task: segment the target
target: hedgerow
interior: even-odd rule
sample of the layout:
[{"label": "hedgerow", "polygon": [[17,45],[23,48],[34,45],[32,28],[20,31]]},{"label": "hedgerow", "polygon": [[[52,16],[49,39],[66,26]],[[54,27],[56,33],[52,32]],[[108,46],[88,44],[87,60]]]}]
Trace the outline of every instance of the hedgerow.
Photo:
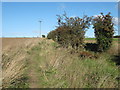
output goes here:
[{"label": "hedgerow", "polygon": [[93,19],[90,17],[84,16],[83,18],[77,17],[67,17],[66,12],[65,14],[61,15],[63,16],[57,15],[58,16],[57,20],[58,18],[58,24],[57,28],[53,31],[50,32],[47,37],[53,39],[55,41],[56,41],[64,47],[66,47],[70,46],[75,49],[83,48],[84,47],[84,43],[85,33],[88,28],[89,28],[90,24],[90,21]]},{"label": "hedgerow", "polygon": [[114,29],[113,25],[114,25],[112,21],[112,17],[113,19],[112,15],[111,17],[109,12],[107,15],[103,15],[103,13],[100,13],[102,14],[98,16],[93,19],[93,25],[94,27],[93,28],[95,29],[95,33],[94,31],[97,42],[98,46],[98,51],[102,52],[107,50],[111,47],[112,43],[112,41],[114,33]]}]

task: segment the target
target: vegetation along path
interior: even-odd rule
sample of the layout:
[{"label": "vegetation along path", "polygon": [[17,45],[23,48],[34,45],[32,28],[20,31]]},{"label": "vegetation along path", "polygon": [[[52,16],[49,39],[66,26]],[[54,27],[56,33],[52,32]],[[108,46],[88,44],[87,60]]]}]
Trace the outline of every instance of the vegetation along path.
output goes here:
[{"label": "vegetation along path", "polygon": [[[60,87],[65,88],[73,87],[72,88],[76,87],[89,88],[100,88],[107,87],[105,88],[113,87],[117,87],[118,82],[117,81],[115,78],[117,78],[118,74],[118,70],[114,62],[109,61],[112,59],[111,54],[111,53],[106,52],[102,54],[99,54],[98,58],[90,58],[86,56],[87,57],[82,58],[78,57],[80,55],[76,54],[74,54],[68,53],[72,50],[61,48],[60,49],[59,45],[51,40],[43,39],[45,40],[40,41],[38,44],[33,47],[27,52],[29,56],[28,61],[29,71],[28,69],[29,83],[29,87],[32,88],[45,88],[49,87],[54,88]],[[98,55],[93,52],[83,51],[85,52],[81,52],[82,54],[87,53],[84,55]],[[112,47],[110,50],[113,48],[114,47]]]},{"label": "vegetation along path", "polygon": [[[4,39],[3,46],[3,53],[2,58],[3,56],[3,73],[4,79],[3,81],[4,87],[9,87],[16,88],[20,87],[24,88],[28,87],[33,88],[114,88],[118,87],[118,81],[115,79],[117,78],[119,73],[118,70],[119,62],[117,67],[116,63],[119,59],[120,58],[116,56],[118,51],[118,45],[117,41],[114,41],[112,46],[109,51],[102,53],[96,53],[92,51],[88,51],[89,49],[88,50],[80,51],[80,53],[76,53],[70,48],[64,48],[60,47],[57,43],[52,40],[44,38],[40,39],[35,38],[33,39],[14,39],[16,40],[10,39]],[[86,43],[94,43],[94,42],[90,40],[86,40]],[[16,42],[20,41],[22,42],[16,43],[17,45],[14,44],[14,42]],[[26,79],[29,82],[25,82]],[[83,56],[85,57],[80,57]]]}]

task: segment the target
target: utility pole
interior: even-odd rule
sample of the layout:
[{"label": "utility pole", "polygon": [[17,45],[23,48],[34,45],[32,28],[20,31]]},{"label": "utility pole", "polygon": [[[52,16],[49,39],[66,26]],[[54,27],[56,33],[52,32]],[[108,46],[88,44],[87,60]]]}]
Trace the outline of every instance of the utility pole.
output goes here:
[{"label": "utility pole", "polygon": [[43,21],[39,21],[40,23],[40,38],[41,36],[41,22]]}]

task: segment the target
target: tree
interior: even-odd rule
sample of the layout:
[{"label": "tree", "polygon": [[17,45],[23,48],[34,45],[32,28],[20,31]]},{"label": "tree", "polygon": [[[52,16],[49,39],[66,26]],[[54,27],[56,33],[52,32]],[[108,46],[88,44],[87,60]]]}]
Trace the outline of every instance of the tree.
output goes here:
[{"label": "tree", "polygon": [[103,15],[103,13],[101,13],[101,15],[94,18],[93,21],[93,25],[94,27],[93,28],[95,29],[95,33],[94,31],[97,42],[98,46],[98,51],[102,52],[103,51],[107,50],[111,47],[112,43],[112,41],[114,33],[114,25],[112,21],[112,17],[113,19],[112,15],[111,17],[109,12],[107,15]]},{"label": "tree", "polygon": [[57,28],[53,31],[52,31],[47,35],[52,37],[49,37],[56,41],[64,47],[66,47],[71,46],[71,47],[76,49],[80,48],[84,46],[84,42],[85,34],[86,30],[88,29],[90,25],[90,21],[92,20],[92,17],[90,17],[84,16],[83,18],[77,17],[67,17],[66,13],[65,12],[62,16],[58,15],[57,16],[58,24]]},{"label": "tree", "polygon": [[42,35],[42,38],[45,38],[45,35]]}]

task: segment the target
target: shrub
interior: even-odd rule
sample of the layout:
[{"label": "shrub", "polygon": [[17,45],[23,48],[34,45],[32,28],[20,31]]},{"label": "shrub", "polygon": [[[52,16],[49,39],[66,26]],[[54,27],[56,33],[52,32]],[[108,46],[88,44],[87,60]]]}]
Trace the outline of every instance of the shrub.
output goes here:
[{"label": "shrub", "polygon": [[86,43],[85,48],[86,50],[91,51],[97,52],[98,44],[94,43]]},{"label": "shrub", "polygon": [[92,58],[93,57],[92,53],[86,51],[82,51],[82,53],[81,51],[79,56],[81,57],[85,57]]},{"label": "shrub", "polygon": [[114,35],[114,29],[113,25],[114,25],[112,21],[112,15],[111,17],[109,12],[107,15],[103,15],[103,13],[101,13],[101,15],[97,17],[96,16],[93,20],[93,25],[94,27],[93,28],[95,29],[95,33],[94,31],[97,42],[98,46],[98,51],[102,52],[103,51],[107,50],[111,47],[112,43],[113,33]]},{"label": "shrub", "polygon": [[97,53],[95,53],[87,51],[82,51],[78,53],[78,56],[82,58],[88,58],[95,59],[99,57]]},{"label": "shrub", "polygon": [[45,38],[45,35],[42,35],[42,38]]},{"label": "shrub", "polygon": [[84,37],[86,29],[89,28],[91,19],[93,18],[85,16],[83,18],[75,17],[67,17],[66,12],[65,14],[61,15],[63,16],[57,15],[58,16],[57,20],[58,18],[58,23],[59,27],[58,25],[57,28],[53,31],[51,31],[48,35],[49,40],[50,38],[54,40],[55,41],[56,41],[64,47],[66,47],[71,46],[71,47],[76,49],[80,48],[84,46],[84,41],[85,35]]},{"label": "shrub", "polygon": [[53,39],[55,42],[56,32],[57,31],[52,30],[54,31],[49,32],[47,36],[48,39]]}]

